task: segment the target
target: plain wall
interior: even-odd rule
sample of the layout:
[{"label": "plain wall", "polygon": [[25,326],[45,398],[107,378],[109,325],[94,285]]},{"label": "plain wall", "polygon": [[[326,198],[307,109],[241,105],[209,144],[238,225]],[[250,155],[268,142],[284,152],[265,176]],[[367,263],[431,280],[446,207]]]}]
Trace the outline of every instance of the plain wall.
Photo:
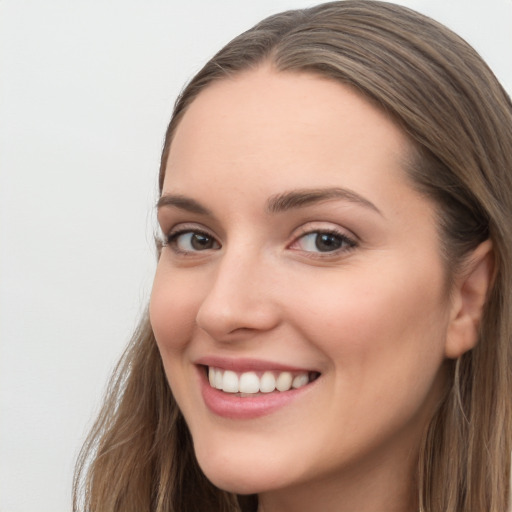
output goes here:
[{"label": "plain wall", "polygon": [[[163,136],[175,97],[186,80],[224,43],[265,16],[288,8],[309,6],[315,2],[300,0],[43,0],[0,0],[0,512],[57,512],[70,510],[70,490],[74,461],[99,404],[109,374],[127,342],[148,300],[155,260],[152,240],[155,224],[156,179]],[[493,68],[510,93],[512,89],[512,0],[412,0],[400,2],[441,20],[473,44]]]}]

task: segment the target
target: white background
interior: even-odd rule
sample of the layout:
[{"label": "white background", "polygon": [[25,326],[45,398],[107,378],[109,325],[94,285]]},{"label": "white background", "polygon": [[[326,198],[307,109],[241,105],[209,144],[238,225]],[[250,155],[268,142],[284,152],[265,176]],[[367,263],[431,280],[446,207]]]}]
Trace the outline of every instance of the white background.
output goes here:
[{"label": "white background", "polygon": [[[153,241],[156,180],[163,136],[174,99],[185,81],[224,43],[265,16],[288,8],[309,6],[313,2],[302,0],[32,0],[0,0],[0,512],[62,512],[70,510],[70,489],[74,460],[100,401],[108,376],[148,300],[154,266]],[[512,89],[512,0],[412,0],[401,2],[443,21],[474,45],[492,67],[510,93]]]}]

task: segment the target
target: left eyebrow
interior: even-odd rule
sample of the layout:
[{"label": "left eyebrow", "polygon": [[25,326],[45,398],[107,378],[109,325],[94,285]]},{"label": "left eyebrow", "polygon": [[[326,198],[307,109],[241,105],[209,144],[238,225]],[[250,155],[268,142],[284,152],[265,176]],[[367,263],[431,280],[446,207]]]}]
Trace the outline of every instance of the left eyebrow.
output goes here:
[{"label": "left eyebrow", "polygon": [[351,190],[342,188],[335,187],[333,188],[311,189],[300,189],[278,194],[269,198],[267,202],[266,209],[268,213],[278,213],[293,209],[301,208],[324,201],[339,199],[358,204],[374,211],[382,215],[382,212],[370,201]]}]

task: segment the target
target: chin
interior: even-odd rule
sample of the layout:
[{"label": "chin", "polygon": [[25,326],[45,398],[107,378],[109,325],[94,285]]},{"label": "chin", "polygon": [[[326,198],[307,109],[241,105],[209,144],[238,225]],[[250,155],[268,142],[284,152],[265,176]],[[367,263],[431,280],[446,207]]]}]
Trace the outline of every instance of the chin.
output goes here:
[{"label": "chin", "polygon": [[248,471],[244,474],[239,473],[235,474],[230,472],[214,470],[212,471],[204,471],[206,476],[216,487],[225,491],[241,495],[258,494],[265,491],[269,491],[269,483],[261,480],[260,478]]},{"label": "chin", "polygon": [[220,475],[216,473],[210,475],[206,474],[207,478],[219,489],[232,493],[240,495],[247,495],[258,494],[270,490],[263,484],[255,481],[250,476],[238,475]]},{"label": "chin", "polygon": [[220,489],[240,495],[257,494],[286,486],[286,482],[282,480],[283,473],[277,468],[270,465],[268,459],[266,464],[259,463],[255,461],[241,460],[229,454],[222,454],[217,457],[208,456],[203,458],[200,453],[197,456],[200,467],[205,475],[214,485]]}]

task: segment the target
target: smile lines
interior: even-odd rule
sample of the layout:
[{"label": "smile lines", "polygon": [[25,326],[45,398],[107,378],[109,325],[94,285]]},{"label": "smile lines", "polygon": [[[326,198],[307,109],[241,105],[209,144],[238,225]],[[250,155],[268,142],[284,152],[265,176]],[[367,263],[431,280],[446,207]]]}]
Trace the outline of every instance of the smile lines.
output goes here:
[{"label": "smile lines", "polygon": [[276,391],[283,392],[300,388],[315,380],[318,376],[318,372],[293,372],[285,371],[279,372],[265,371],[260,375],[252,371],[239,373],[229,370],[225,370],[218,368],[208,367],[208,379],[211,387],[227,393],[240,393],[240,396],[249,395],[254,395],[258,393],[270,393]]}]

